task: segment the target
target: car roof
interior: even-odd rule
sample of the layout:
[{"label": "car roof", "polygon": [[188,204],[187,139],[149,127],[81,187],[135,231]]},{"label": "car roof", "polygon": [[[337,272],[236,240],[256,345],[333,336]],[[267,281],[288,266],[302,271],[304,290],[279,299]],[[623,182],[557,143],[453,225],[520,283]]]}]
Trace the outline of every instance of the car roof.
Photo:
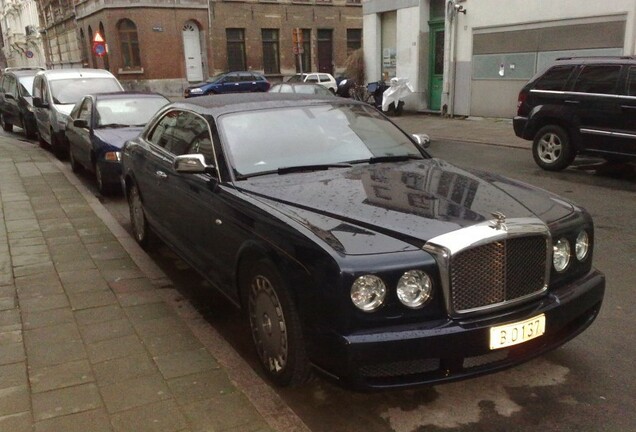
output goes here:
[{"label": "car roof", "polygon": [[579,57],[561,57],[556,59],[555,64],[593,64],[597,63],[610,64],[625,64],[627,63],[632,64],[636,64],[636,56],[581,56]]},{"label": "car roof", "polygon": [[43,69],[14,69],[12,70],[6,71],[5,70],[4,75],[10,74],[13,75],[17,77],[30,76],[34,76]]},{"label": "car roof", "polygon": [[197,97],[178,102],[172,103],[170,107],[186,109],[191,109],[200,113],[211,115],[215,117],[226,113],[257,110],[261,109],[293,107],[304,106],[318,104],[329,104],[348,105],[355,104],[368,106],[369,105],[346,98],[337,98],[332,96],[311,94],[283,93],[235,93],[233,94],[226,94]]},{"label": "car roof", "polygon": [[82,77],[91,78],[96,77],[114,77],[111,73],[105,70],[101,69],[78,68],[74,69],[64,69],[48,70],[40,71],[36,74],[46,76],[48,80],[61,79],[75,78]]},{"label": "car roof", "polygon": [[152,92],[126,91],[116,92],[95,93],[91,95],[98,99],[128,99],[132,97],[147,98],[153,98],[160,97],[166,99],[168,99],[160,93]]}]

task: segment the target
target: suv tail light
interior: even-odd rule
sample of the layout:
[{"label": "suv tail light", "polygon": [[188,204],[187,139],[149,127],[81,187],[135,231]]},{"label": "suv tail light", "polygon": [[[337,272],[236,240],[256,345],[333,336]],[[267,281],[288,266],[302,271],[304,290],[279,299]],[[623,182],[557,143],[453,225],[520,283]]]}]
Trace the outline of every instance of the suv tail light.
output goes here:
[{"label": "suv tail light", "polygon": [[528,93],[527,92],[522,90],[519,94],[518,96],[517,111],[517,115],[522,115],[521,110],[523,103],[526,101]]}]

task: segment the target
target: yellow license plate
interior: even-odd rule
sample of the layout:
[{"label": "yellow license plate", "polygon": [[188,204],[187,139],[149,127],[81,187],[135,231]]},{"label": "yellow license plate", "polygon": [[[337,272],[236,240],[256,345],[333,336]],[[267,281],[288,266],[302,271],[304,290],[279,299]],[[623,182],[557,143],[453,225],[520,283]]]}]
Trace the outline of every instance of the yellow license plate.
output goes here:
[{"label": "yellow license plate", "polygon": [[546,316],[542,314],[523,321],[490,328],[490,349],[493,350],[519,344],[530,340],[545,334]]}]

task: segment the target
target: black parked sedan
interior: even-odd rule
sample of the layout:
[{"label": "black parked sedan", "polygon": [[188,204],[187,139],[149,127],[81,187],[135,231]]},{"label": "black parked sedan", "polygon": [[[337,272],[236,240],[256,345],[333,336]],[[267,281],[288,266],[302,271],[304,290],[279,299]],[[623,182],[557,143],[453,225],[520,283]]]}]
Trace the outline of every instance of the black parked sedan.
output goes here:
[{"label": "black parked sedan", "polygon": [[460,168],[432,157],[423,149],[424,137],[407,135],[370,105],[333,97],[267,94],[204,97],[189,103],[175,103],[159,111],[140,136],[126,144],[123,153],[123,177],[136,241],[145,246],[154,231],[234,303],[247,310],[257,354],[267,375],[280,386],[302,383],[313,367],[331,378],[357,388],[393,388],[460,379],[508,368],[558,347],[587,328],[597,316],[604,296],[605,277],[591,266],[594,232],[591,216],[580,207],[540,189],[493,174]]},{"label": "black parked sedan", "polygon": [[95,173],[98,188],[101,193],[106,193],[119,188],[121,171],[121,148],[127,140],[136,137],[142,130],[145,125],[160,108],[169,103],[168,99],[157,93],[121,92],[88,95],[81,99],[70,113],[65,132],[69,147],[69,158],[74,173],[85,167]]},{"label": "black parked sedan", "polygon": [[43,68],[8,68],[5,72],[0,80],[0,122],[4,131],[11,132],[14,125],[22,128],[27,138],[35,138],[37,134],[31,91],[35,75]]}]

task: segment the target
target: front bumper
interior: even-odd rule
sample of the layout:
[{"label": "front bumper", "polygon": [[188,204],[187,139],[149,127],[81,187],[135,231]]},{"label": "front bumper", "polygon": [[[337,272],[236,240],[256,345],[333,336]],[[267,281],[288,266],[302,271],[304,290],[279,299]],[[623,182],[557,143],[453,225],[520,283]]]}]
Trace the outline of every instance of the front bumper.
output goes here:
[{"label": "front bumper", "polygon": [[[328,353],[316,367],[346,385],[359,390],[399,388],[458,380],[493,372],[520,364],[558,347],[578,335],[592,323],[599,313],[605,289],[605,276],[594,269],[579,280],[551,291],[544,297],[514,309],[465,320],[451,319],[415,324],[398,328],[386,328],[346,335],[331,335],[320,341]],[[492,351],[489,347],[490,327],[521,321],[543,313],[546,318],[546,331],[542,336],[519,345]]]}]

